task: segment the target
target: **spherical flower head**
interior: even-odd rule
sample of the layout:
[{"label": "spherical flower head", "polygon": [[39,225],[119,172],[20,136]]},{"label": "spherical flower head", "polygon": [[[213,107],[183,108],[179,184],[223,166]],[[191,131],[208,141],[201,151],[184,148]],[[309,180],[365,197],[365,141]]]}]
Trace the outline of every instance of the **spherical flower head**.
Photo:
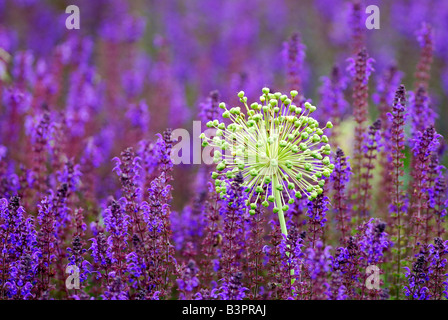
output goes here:
[{"label": "spherical flower head", "polygon": [[223,118],[229,118],[229,124],[212,121],[208,122],[208,127],[216,129],[215,136],[207,137],[204,133],[200,136],[203,140],[203,145],[208,145],[214,148],[214,160],[217,170],[211,175],[216,181],[215,185],[218,193],[225,195],[225,188],[222,187],[221,178],[233,179],[238,172],[242,172],[244,189],[249,195],[250,202],[247,204],[255,207],[257,203],[267,206],[273,202],[275,212],[288,210],[290,204],[304,196],[313,199],[322,193],[326,177],[329,177],[334,167],[328,156],[331,150],[328,139],[324,132],[332,127],[331,122],[326,123],[321,129],[318,122],[311,115],[317,108],[307,101],[302,106],[294,105],[294,99],[298,93],[294,89],[288,96],[279,92],[271,93],[269,88],[263,88],[260,103],[256,102],[249,104],[242,90],[237,94],[244,106],[228,108],[224,103],[220,104],[223,110]]}]

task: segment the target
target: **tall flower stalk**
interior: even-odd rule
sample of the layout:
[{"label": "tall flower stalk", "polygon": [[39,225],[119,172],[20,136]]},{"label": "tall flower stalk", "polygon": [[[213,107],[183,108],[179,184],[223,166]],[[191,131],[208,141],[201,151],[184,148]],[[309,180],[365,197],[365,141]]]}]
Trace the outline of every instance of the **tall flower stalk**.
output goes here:
[{"label": "tall flower stalk", "polygon": [[346,237],[349,233],[350,229],[350,207],[348,206],[346,192],[346,186],[350,179],[351,171],[350,164],[342,149],[338,148],[335,154],[334,161],[335,166],[334,171],[330,178],[332,183],[332,187],[334,191],[333,198],[333,207],[335,211],[337,224],[337,228],[340,232],[342,237],[341,240],[346,241]]},{"label": "tall flower stalk", "polygon": [[361,189],[362,171],[362,165],[364,157],[363,147],[365,138],[366,129],[365,122],[367,121],[368,113],[368,82],[370,75],[373,70],[372,65],[373,59],[368,56],[367,50],[364,48],[358,52],[355,58],[349,59],[349,64],[348,69],[353,79],[354,84],[352,98],[353,96],[353,107],[354,119],[356,123],[354,135],[353,166],[354,181],[352,191],[352,197],[354,201],[355,208],[358,212],[358,217],[359,215],[362,198],[356,192]]},{"label": "tall flower stalk", "polygon": [[431,154],[435,151],[439,144],[438,140],[440,137],[435,130],[433,126],[428,126],[423,132],[419,132],[419,134],[415,141],[413,152],[414,157],[412,174],[413,180],[412,204],[411,209],[412,217],[411,222],[412,234],[414,238],[414,247],[423,240],[427,238],[429,232],[428,227],[424,230],[424,222],[427,218],[425,215],[428,209],[430,182],[429,167],[431,158]]},{"label": "tall flower stalk", "polygon": [[420,58],[418,62],[415,74],[416,81],[415,84],[415,89],[421,86],[425,89],[427,89],[429,84],[431,66],[433,59],[434,46],[433,39],[434,37],[431,25],[423,23],[420,29],[417,33],[417,39],[421,48]]},{"label": "tall flower stalk", "polygon": [[381,121],[382,120],[378,119],[370,126],[367,134],[365,140],[365,145],[363,146],[363,150],[365,154],[365,157],[363,165],[363,171],[361,174],[361,183],[359,193],[360,191],[360,208],[359,206],[360,214],[363,216],[369,215],[369,206],[368,202],[371,196],[370,191],[372,187],[371,184],[371,179],[373,176],[372,171],[374,170],[375,166],[374,162],[377,158],[377,154],[381,146],[381,134],[380,136]]},{"label": "tall flower stalk", "polygon": [[390,158],[393,165],[393,169],[390,173],[392,177],[392,183],[394,187],[392,191],[392,201],[390,205],[391,219],[392,217],[395,232],[393,240],[396,244],[396,265],[395,282],[396,296],[398,300],[400,292],[401,274],[401,261],[403,257],[402,242],[403,219],[406,213],[404,194],[403,187],[402,189],[403,182],[401,178],[404,173],[403,167],[404,167],[403,161],[405,157],[404,152],[404,141],[405,143],[404,127],[406,114],[405,105],[406,100],[405,93],[405,89],[404,85],[400,85],[396,92],[394,103],[392,108],[392,112],[388,114],[391,122],[391,138],[393,142],[392,148],[390,151]]}]

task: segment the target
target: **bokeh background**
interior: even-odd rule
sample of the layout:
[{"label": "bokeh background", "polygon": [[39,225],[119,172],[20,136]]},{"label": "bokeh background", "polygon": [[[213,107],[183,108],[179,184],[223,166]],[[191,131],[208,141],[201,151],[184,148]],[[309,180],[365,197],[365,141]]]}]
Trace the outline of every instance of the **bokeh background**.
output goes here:
[{"label": "bokeh background", "polygon": [[[39,0],[0,0],[0,77],[5,84],[12,77],[21,79],[13,89],[2,90],[1,123],[16,123],[21,125],[3,126],[0,144],[8,148],[10,156],[14,161],[26,163],[29,152],[29,129],[35,120],[33,111],[47,108],[63,114],[70,134],[60,148],[77,162],[90,158],[98,178],[94,186],[98,198],[105,198],[116,190],[119,182],[111,173],[113,164],[110,160],[127,147],[134,146],[142,139],[155,139],[155,135],[168,127],[191,129],[193,120],[198,120],[201,107],[210,102],[210,91],[219,91],[219,100],[233,105],[238,102],[236,93],[243,89],[250,100],[257,99],[263,86],[268,86],[274,90],[290,90],[288,80],[288,47],[284,45],[296,34],[296,58],[300,76],[297,84],[302,95],[318,106],[322,98],[323,77],[330,76],[334,66],[338,67],[342,77],[349,77],[347,59],[355,55],[354,38],[358,37],[374,62],[374,70],[369,81],[369,125],[378,117],[377,91],[381,91],[381,78],[394,66],[406,87],[413,91],[416,68],[421,52],[418,34],[423,22],[431,26],[433,34],[433,59],[428,92],[431,108],[437,115],[437,131],[448,137],[447,115],[448,69],[448,2],[442,0],[406,1],[359,1],[361,21],[366,20],[365,7],[372,4],[380,8],[380,30],[368,30],[354,20],[351,1],[335,0],[264,0],[228,0],[224,1],[198,0],[181,1],[177,0],[94,0],[49,1]],[[190,186],[199,165],[180,165],[175,168],[174,191],[174,208],[180,210],[196,191]],[[348,104],[339,128],[341,132],[338,143],[350,154],[353,132],[351,86],[347,80],[344,96]],[[81,26],[79,30],[67,30],[65,8],[72,3],[80,8]],[[327,113],[323,108],[321,116]]]}]

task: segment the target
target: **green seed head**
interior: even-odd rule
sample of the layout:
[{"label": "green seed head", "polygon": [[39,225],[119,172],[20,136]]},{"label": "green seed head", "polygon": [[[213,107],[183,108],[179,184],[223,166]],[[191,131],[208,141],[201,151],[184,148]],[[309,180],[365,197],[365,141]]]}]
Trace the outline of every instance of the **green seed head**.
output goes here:
[{"label": "green seed head", "polygon": [[259,102],[248,103],[244,91],[239,91],[238,96],[243,105],[227,109],[225,103],[220,103],[219,107],[224,110],[222,116],[227,119],[227,125],[216,120],[207,123],[207,127],[217,128],[214,138],[209,138],[204,134],[200,134],[204,145],[210,145],[219,151],[214,153],[213,159],[216,164],[216,172],[212,173],[212,177],[216,182],[216,189],[220,196],[225,196],[227,183],[218,182],[220,177],[234,179],[240,171],[242,178],[242,184],[248,193],[250,210],[255,210],[258,204],[268,207],[270,203],[274,203],[275,212],[288,210],[290,204],[304,196],[311,198],[315,197],[321,192],[325,182],[321,177],[329,177],[334,167],[327,156],[331,151],[327,136],[323,134],[323,130],[332,127],[331,123],[327,123],[325,128],[320,128],[318,123],[310,114],[317,108],[307,101],[303,109],[293,104],[293,100],[299,93],[293,89],[288,96],[279,92],[271,93],[269,88],[264,87]]}]

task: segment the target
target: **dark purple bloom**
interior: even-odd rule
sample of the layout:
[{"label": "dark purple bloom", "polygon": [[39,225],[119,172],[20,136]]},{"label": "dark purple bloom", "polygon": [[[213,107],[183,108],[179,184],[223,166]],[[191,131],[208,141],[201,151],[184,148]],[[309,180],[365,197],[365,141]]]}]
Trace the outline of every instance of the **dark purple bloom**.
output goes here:
[{"label": "dark purple bloom", "polygon": [[335,166],[332,174],[330,178],[334,192],[333,198],[335,203],[333,204],[336,215],[337,227],[342,234],[342,238],[344,240],[350,229],[350,219],[351,211],[348,203],[347,202],[346,187],[349,181],[351,173],[350,163],[348,162],[348,158],[340,148],[338,148],[335,154],[334,161]]},{"label": "dark purple bloom", "polygon": [[360,237],[359,244],[359,248],[363,253],[363,262],[366,266],[373,265],[377,265],[384,261],[384,252],[391,247],[391,243],[388,239],[388,235],[385,231],[386,227],[386,223],[379,221],[375,221],[374,219],[370,219],[362,228],[362,233]]},{"label": "dark purple bloom", "polygon": [[407,271],[405,275],[409,284],[403,288],[404,292],[406,296],[410,299],[415,300],[426,300],[430,298],[427,285],[428,285],[429,277],[428,259],[425,253],[420,253],[416,256],[416,260],[413,262],[412,269],[405,267],[403,268]]},{"label": "dark purple bloom", "polygon": [[307,222],[308,228],[307,236],[310,243],[310,246],[314,248],[317,242],[321,240],[327,220],[326,215],[327,210],[328,212],[328,205],[329,201],[328,197],[323,194],[319,194],[315,199],[308,202],[308,210],[307,215],[309,218]]},{"label": "dark purple bloom", "polygon": [[177,278],[178,290],[181,292],[180,299],[184,299],[191,300],[192,294],[195,289],[199,284],[199,280],[197,276],[199,271],[194,260],[190,260],[187,265],[184,265],[179,272],[181,277]]}]

